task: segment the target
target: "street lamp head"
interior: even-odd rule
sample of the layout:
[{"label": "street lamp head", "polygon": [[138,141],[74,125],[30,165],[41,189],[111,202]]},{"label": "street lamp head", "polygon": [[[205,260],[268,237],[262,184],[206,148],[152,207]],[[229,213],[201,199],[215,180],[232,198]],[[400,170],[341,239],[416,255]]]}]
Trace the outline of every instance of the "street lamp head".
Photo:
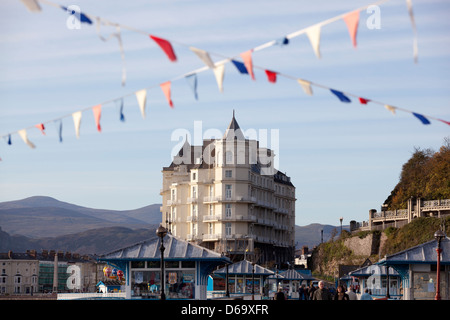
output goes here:
[{"label": "street lamp head", "polygon": [[156,230],[156,234],[158,237],[163,238],[165,237],[167,233],[167,229],[160,224],[158,228]]},{"label": "street lamp head", "polygon": [[441,230],[439,230],[435,232],[434,235],[435,239],[439,241],[440,241],[446,236],[444,232]]}]

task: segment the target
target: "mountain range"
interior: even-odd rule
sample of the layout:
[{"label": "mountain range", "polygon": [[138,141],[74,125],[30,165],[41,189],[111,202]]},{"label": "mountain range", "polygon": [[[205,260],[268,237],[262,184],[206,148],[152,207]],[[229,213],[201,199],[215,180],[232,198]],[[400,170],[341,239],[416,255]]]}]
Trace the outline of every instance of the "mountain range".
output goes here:
[{"label": "mountain range", "polygon": [[[74,252],[82,254],[101,254],[155,237],[155,230],[161,221],[160,204],[154,204],[133,210],[116,210],[94,209],[63,202],[53,198],[44,196],[35,196],[25,199],[0,203],[0,252],[11,250],[18,252],[24,252],[32,249],[36,250],[49,249]],[[318,224],[311,224],[307,226],[295,226],[295,241],[297,248],[305,245],[311,248],[321,242],[321,230],[323,230],[324,242],[330,238],[335,226]]]}]

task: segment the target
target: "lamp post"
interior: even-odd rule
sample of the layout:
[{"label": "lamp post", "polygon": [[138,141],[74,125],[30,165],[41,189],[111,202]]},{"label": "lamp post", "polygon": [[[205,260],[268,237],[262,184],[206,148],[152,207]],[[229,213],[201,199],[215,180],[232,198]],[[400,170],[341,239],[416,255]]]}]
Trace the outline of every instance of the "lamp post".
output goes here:
[{"label": "lamp post", "polygon": [[442,251],[441,246],[441,240],[445,237],[445,233],[441,230],[439,230],[434,233],[434,236],[438,243],[438,246],[436,250],[437,254],[437,270],[436,283],[437,281],[435,300],[441,300],[440,291],[440,255]]},{"label": "lamp post", "polygon": [[343,217],[340,217],[340,234],[342,237],[342,229]]},{"label": "lamp post", "polygon": [[156,231],[156,234],[161,240],[160,250],[161,254],[161,277],[160,275],[161,283],[161,291],[160,300],[166,300],[165,291],[164,292],[165,286],[164,263],[164,254],[165,248],[163,244],[163,240],[167,233],[167,229],[160,224]]}]

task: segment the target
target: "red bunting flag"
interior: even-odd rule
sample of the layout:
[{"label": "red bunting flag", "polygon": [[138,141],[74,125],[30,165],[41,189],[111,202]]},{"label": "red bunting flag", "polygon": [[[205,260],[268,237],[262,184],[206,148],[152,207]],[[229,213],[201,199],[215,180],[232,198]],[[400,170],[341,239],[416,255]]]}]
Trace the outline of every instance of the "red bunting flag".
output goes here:
[{"label": "red bunting flag", "polygon": [[172,46],[170,42],[164,39],[156,37],[157,36],[150,35],[150,38],[154,40],[166,54],[168,57],[172,62],[176,62],[177,60],[177,58],[175,54]]},{"label": "red bunting flag", "polygon": [[160,86],[171,108],[174,108],[173,103],[171,99],[171,83],[172,82],[168,81],[167,82],[160,84]]},{"label": "red bunting flag", "polygon": [[361,104],[365,104],[365,105],[371,100],[367,99],[364,99],[366,98],[359,97],[359,100]]},{"label": "red bunting flag", "polygon": [[244,64],[248,72],[254,81],[255,79],[255,77],[253,72],[252,55],[252,50],[249,50],[245,52],[240,54],[244,62]]},{"label": "red bunting flag", "polygon": [[343,19],[347,26],[353,45],[356,49],[357,44],[356,39],[357,30],[359,21],[359,9],[355,11],[351,12],[344,16]]},{"label": "red bunting flag", "polygon": [[277,77],[277,73],[269,70],[265,70],[265,72],[268,78],[268,81],[272,83],[276,83]]},{"label": "red bunting flag", "polygon": [[100,121],[101,113],[101,104],[97,105],[92,108],[94,115],[95,120],[97,127],[97,129],[100,133],[101,131]]},{"label": "red bunting flag", "polygon": [[45,128],[43,123],[41,123],[34,126],[39,129],[42,133],[43,134],[45,135]]}]

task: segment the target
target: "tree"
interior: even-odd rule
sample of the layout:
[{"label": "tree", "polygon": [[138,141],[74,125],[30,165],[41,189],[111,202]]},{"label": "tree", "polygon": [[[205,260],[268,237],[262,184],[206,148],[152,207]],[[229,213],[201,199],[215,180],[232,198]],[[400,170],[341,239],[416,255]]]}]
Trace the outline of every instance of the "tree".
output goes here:
[{"label": "tree", "polygon": [[425,200],[442,199],[446,199],[450,198],[450,137],[444,140],[444,145],[440,148],[439,152],[435,152],[431,149],[420,150],[420,148],[416,148],[410,159],[403,165],[399,181],[385,202],[390,209],[397,209],[406,208],[408,199],[412,197],[421,198]]}]

